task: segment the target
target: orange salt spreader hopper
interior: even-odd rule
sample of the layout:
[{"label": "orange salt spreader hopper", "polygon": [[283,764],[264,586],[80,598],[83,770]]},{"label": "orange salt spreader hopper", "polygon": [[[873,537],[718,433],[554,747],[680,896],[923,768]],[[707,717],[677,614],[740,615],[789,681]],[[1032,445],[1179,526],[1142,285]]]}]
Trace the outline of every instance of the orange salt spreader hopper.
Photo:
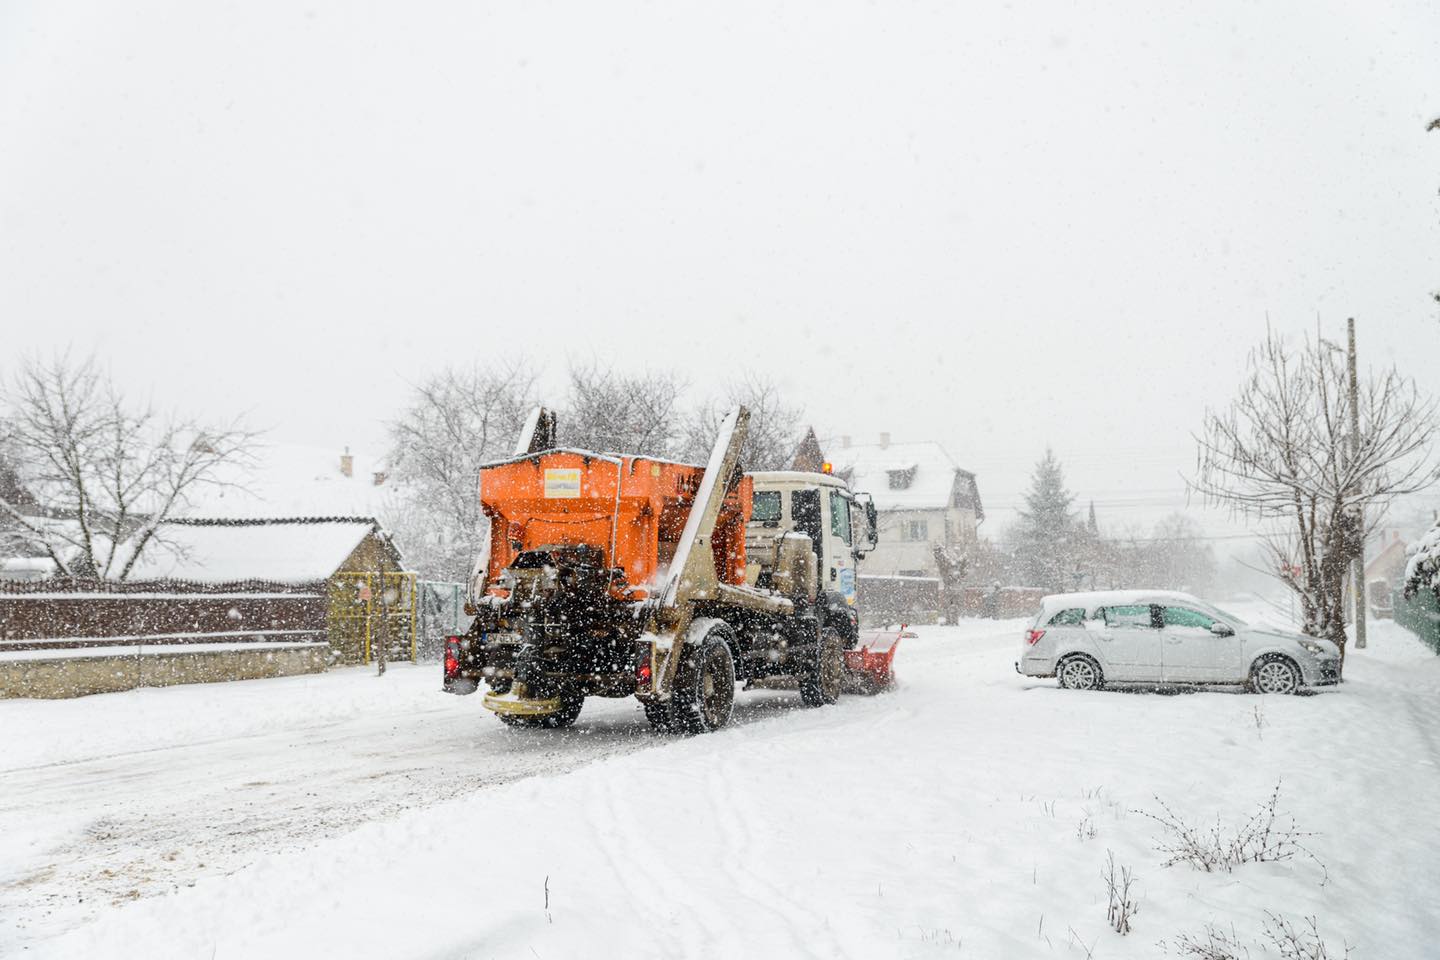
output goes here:
[{"label": "orange salt spreader hopper", "polygon": [[[491,526],[486,576],[486,594],[499,597],[508,595],[500,576],[523,551],[586,546],[599,554],[601,566],[610,569],[609,595],[616,600],[645,600],[660,585],[660,578],[669,568],[703,478],[703,468],[642,456],[613,456],[558,448],[487,466],[480,471],[480,501]],[[740,586],[745,580],[745,527],[752,510],[752,481],[745,475],[724,495],[710,541],[717,581]]]}]

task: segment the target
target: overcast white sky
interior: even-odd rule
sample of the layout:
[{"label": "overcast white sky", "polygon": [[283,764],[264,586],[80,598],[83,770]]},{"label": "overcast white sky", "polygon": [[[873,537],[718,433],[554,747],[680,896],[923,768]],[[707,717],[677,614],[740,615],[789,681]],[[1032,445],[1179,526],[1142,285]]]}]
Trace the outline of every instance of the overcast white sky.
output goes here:
[{"label": "overcast white sky", "polygon": [[1393,363],[1436,386],[1440,325],[1430,292],[1440,287],[1440,135],[1423,129],[1440,111],[1440,4],[1372,3],[724,3],[84,3],[0,1],[0,306],[5,354],[70,347],[100,353],[126,385],[168,406],[214,416],[244,410],[278,440],[373,449],[411,382],[441,365],[528,354],[558,383],[568,357],[679,370],[701,395],[748,368],[786,380],[823,433],[941,440],[979,479],[997,519],[1016,503],[1030,465],[1053,444],[1078,495],[1098,500],[1102,523],[1146,522],[1178,501],[1203,406],[1226,401],[1265,322],[1296,333],[1360,318],[1362,363]]}]

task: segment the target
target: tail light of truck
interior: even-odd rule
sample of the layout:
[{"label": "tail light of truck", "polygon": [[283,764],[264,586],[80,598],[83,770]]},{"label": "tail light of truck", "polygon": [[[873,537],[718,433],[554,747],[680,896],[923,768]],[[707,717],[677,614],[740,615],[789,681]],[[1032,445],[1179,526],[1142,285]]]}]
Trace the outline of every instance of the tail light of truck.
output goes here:
[{"label": "tail light of truck", "polygon": [[637,688],[643,690],[649,690],[652,682],[652,659],[650,650],[648,646],[642,653],[635,671],[635,676]]},{"label": "tail light of truck", "polygon": [[1032,629],[1028,631],[1026,636],[1028,645],[1033,645],[1039,641],[1045,634],[1045,630],[1041,629]]},{"label": "tail light of truck", "polygon": [[460,669],[459,657],[460,653],[460,638],[456,636],[448,636],[445,642],[444,669],[444,675],[446,679],[453,679],[459,676]]}]

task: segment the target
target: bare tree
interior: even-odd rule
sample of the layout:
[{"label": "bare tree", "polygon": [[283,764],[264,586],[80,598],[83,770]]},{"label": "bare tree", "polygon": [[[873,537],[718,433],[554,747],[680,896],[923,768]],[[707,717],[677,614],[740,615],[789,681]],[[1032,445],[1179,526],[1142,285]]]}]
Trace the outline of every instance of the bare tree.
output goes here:
[{"label": "bare tree", "polygon": [[570,368],[569,394],[565,408],[558,418],[561,445],[596,451],[668,457],[675,454],[674,446],[680,429],[679,403],[684,384],[668,372],[626,375],[593,363]]},{"label": "bare tree", "polygon": [[680,450],[680,458],[703,464],[715,441],[720,422],[726,414],[738,405],[744,405],[751,413],[750,427],[741,453],[741,462],[746,470],[785,470],[791,467],[801,436],[802,408],[788,403],[776,382],[758,375],[749,374],[729,384],[722,397],[704,403],[686,418]]},{"label": "bare tree", "polygon": [[1202,537],[1202,531],[1192,518],[1179,511],[1169,514],[1157,523],[1150,538],[1138,544],[1141,565],[1146,574],[1142,581],[1152,587],[1182,590],[1194,593],[1205,593],[1213,579],[1215,571],[1214,551]]},{"label": "bare tree", "polygon": [[535,373],[523,363],[490,367],[446,368],[415,387],[410,404],[401,417],[390,424],[390,468],[396,482],[395,502],[387,512],[387,524],[405,547],[407,561],[430,578],[464,581],[486,531],[476,486],[480,464],[508,456],[535,400]]},{"label": "bare tree", "polygon": [[1369,530],[1361,530],[1361,506],[1372,529],[1395,497],[1418,491],[1440,479],[1440,467],[1429,454],[1436,413],[1435,400],[1422,396],[1414,382],[1392,368],[1363,378],[1359,391],[1359,439],[1352,453],[1346,361],[1308,338],[1297,348],[1272,331],[1251,354],[1248,375],[1228,408],[1208,412],[1198,437],[1197,475],[1190,485],[1209,502],[1227,505],[1241,515],[1272,523],[1266,546],[1276,574],[1301,600],[1306,632],[1327,637],[1345,651],[1344,597],[1348,567]]},{"label": "bare tree", "polygon": [[0,546],[51,559],[60,575],[125,580],[147,548],[160,541],[162,525],[189,505],[191,495],[206,486],[237,486],[234,467],[250,464],[255,434],[236,425],[212,428],[186,420],[162,420],[151,408],[130,406],[92,359],[77,362],[62,354],[48,361],[24,360],[3,393],[0,451],[8,462],[8,482],[0,486]]}]

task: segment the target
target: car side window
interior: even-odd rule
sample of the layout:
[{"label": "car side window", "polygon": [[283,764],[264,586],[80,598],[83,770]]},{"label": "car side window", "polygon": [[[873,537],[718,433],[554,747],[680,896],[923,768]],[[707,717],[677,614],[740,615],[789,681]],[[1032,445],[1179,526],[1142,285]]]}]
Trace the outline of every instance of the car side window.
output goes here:
[{"label": "car side window", "polygon": [[1084,620],[1085,610],[1080,607],[1058,611],[1048,622],[1047,626],[1076,625],[1081,625]]},{"label": "car side window", "polygon": [[1208,630],[1215,624],[1214,619],[1198,612],[1185,608],[1168,606],[1163,608],[1163,624],[1168,627],[1187,627]]},{"label": "car side window", "polygon": [[1150,605],[1127,605],[1103,608],[1104,620],[1107,627],[1120,627],[1149,628],[1154,626]]}]

